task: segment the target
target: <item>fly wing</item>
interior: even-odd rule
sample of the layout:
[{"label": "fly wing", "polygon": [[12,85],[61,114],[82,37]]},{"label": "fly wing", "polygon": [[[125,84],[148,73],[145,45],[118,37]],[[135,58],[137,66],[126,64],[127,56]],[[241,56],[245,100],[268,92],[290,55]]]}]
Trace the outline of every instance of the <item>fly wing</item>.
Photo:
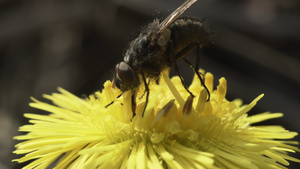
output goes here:
[{"label": "fly wing", "polygon": [[197,0],[187,0],[173,12],[160,23],[158,27],[157,35],[160,35],[170,24],[184,13],[190,6],[194,4]]}]

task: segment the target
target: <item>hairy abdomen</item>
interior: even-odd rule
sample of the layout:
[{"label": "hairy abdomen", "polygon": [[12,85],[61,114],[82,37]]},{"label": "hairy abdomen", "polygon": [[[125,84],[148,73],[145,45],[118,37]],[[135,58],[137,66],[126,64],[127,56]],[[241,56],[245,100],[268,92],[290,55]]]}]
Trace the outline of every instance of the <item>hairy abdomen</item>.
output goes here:
[{"label": "hairy abdomen", "polygon": [[180,52],[191,43],[198,43],[201,47],[211,43],[213,34],[210,30],[206,24],[204,20],[200,20],[196,18],[184,17],[185,18],[180,18],[176,20],[173,24],[171,24],[169,28],[171,32],[171,36],[170,40],[172,41],[174,52],[175,50],[175,55]]}]

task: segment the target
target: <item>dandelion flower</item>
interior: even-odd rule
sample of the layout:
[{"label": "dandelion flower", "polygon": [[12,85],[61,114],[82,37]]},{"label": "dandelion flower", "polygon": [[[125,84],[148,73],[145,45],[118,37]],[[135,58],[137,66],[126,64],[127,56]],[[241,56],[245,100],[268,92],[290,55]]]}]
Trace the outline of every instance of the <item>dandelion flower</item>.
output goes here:
[{"label": "dandelion flower", "polygon": [[[225,98],[227,89],[227,83],[225,78],[221,78],[215,90],[213,86],[213,74],[205,73],[205,83],[211,94],[210,100],[206,102],[207,94],[196,75],[189,89],[196,97],[191,97],[184,88],[177,76],[169,79],[167,73],[163,73],[159,83],[150,85],[150,97],[144,116],[141,116],[145,102],[143,95],[143,89],[139,90],[136,99],[136,114],[133,118],[131,104],[131,92],[125,92],[121,97],[117,98],[121,91],[112,87],[112,82],[107,81],[102,92],[97,92],[84,99],[77,97],[61,88],[57,89],[61,92],[43,96],[51,101],[53,105],[34,99],[30,106],[50,113],[49,115],[25,114],[30,120],[30,124],[20,127],[19,131],[28,133],[14,138],[21,141],[16,147],[15,154],[24,154],[22,158],[13,160],[20,163],[32,160],[24,169],[45,168],[55,162],[55,168],[76,168],[85,169],[102,168],[106,169],[120,168],[137,169],[152,168],[156,169],[171,168],[178,169],[195,168],[199,169],[222,168],[251,168],[255,169],[262,168],[284,168],[289,165],[289,161],[300,162],[297,158],[290,157],[288,153],[293,153],[299,150],[296,146],[299,142],[287,140],[294,138],[298,133],[289,131],[280,126],[255,126],[255,123],[270,119],[282,117],[283,113],[273,113],[267,112],[251,116],[247,114],[264,95],[257,96],[250,104],[243,105],[240,99],[229,101]],[[116,101],[107,108],[104,107],[114,100]]]}]

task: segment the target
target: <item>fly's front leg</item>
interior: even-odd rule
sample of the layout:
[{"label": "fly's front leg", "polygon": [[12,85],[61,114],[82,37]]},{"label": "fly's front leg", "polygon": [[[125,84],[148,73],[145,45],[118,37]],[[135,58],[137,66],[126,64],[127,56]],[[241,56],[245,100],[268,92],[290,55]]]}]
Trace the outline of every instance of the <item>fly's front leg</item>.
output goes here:
[{"label": "fly's front leg", "polygon": [[149,95],[149,91],[150,93],[149,88],[149,87],[146,81],[146,80],[143,69],[141,69],[142,78],[145,86],[146,96],[146,100],[144,108],[142,114],[142,118],[144,115],[144,113],[146,109],[148,103]]},{"label": "fly's front leg", "polygon": [[135,111],[136,109],[136,102],[135,97],[136,99],[136,94],[132,93],[131,98],[132,109],[133,117],[137,116],[136,115]]},{"label": "fly's front leg", "polygon": [[[111,105],[116,101],[114,99],[113,101],[106,105],[105,108],[109,107]],[[120,98],[123,94],[123,91],[121,94],[116,97],[116,99]]]},{"label": "fly's front leg", "polygon": [[[146,90],[144,90],[144,93],[138,98],[141,99],[142,99],[146,92]],[[150,85],[150,81],[149,79],[147,85],[149,86]]]}]

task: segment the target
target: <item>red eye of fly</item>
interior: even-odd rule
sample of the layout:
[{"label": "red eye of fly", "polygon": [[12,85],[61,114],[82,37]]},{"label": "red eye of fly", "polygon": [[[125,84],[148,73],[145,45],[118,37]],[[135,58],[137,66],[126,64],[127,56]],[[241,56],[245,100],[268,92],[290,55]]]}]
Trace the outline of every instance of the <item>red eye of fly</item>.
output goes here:
[{"label": "red eye of fly", "polygon": [[116,65],[115,70],[114,85],[123,91],[132,90],[138,87],[140,82],[139,81],[138,75],[135,72],[126,62],[120,62],[120,63]]},{"label": "red eye of fly", "polygon": [[116,67],[116,71],[118,78],[123,82],[121,83],[127,84],[131,83],[134,79],[135,78],[132,70],[128,64],[124,62],[119,63]]}]

